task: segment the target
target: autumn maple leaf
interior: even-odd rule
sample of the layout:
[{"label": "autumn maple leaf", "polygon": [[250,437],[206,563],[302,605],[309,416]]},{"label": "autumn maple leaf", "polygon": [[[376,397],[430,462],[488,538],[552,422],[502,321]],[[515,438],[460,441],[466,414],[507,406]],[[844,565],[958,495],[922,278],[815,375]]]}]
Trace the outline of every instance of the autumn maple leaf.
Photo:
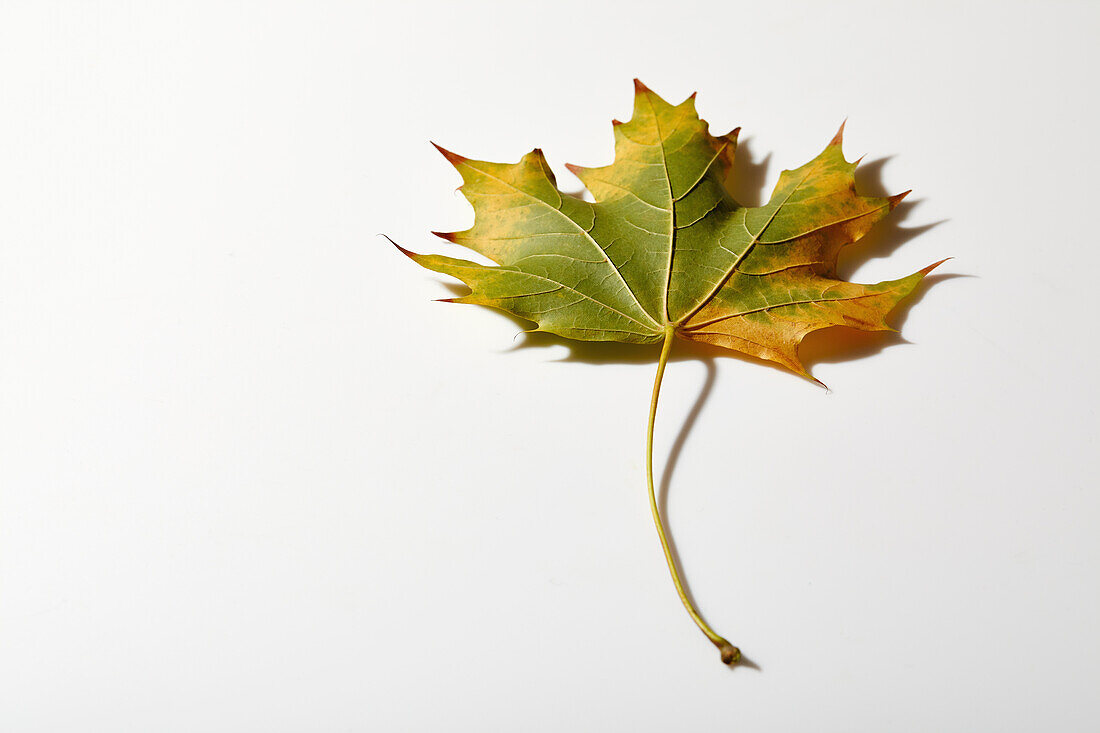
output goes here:
[{"label": "autumn maple leaf", "polygon": [[716,138],[695,111],[694,96],[673,107],[635,79],[634,111],[629,123],[614,122],[615,162],[599,169],[568,165],[596,199],[592,203],[562,193],[540,149],[535,149],[513,165],[478,161],[438,148],[463,177],[462,192],[475,209],[475,225],[467,231],[435,234],[489,258],[496,267],[444,256],[401,251],[426,268],[458,278],[470,288],[470,294],[448,300],[495,307],[537,324],[535,329],[573,339],[662,344],[652,396],[647,443],[647,471],[651,509],[677,591],[692,618],[731,665],[741,653],[704,623],[685,593],[658,512],[653,490],[652,443],[657,400],[669,352],[676,337],[707,343],[772,361],[813,380],[798,357],[798,346],[807,334],[826,327],[845,326],[865,330],[891,330],[884,318],[939,262],[904,278],[866,286],[838,279],[835,266],[840,249],[862,237],[909,193],[886,197],[860,196],[855,189],[855,163],[845,162],[841,149],[843,127],[817,157],[797,169],[783,171],[768,203],[758,207],[742,207],[732,196],[731,181],[738,129]]}]

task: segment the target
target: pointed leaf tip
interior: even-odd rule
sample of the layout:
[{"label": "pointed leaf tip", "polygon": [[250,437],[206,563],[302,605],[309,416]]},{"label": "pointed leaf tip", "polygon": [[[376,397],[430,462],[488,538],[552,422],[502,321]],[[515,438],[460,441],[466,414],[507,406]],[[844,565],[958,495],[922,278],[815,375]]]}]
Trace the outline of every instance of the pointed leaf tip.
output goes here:
[{"label": "pointed leaf tip", "polygon": [[828,391],[829,387],[819,379],[810,373],[810,372],[800,359],[796,357],[794,364],[786,364],[786,366],[796,373],[799,376],[811,382],[815,383]]},{"label": "pointed leaf tip", "polygon": [[452,152],[446,149],[432,141],[431,144],[449,161],[456,166],[469,159],[458,154]]},{"label": "pointed leaf tip", "polygon": [[847,120],[847,118],[845,118],[834,137],[830,142],[830,145],[841,145],[843,141],[843,136]]},{"label": "pointed leaf tip", "polygon": [[920,275],[926,275],[940,265],[949,260],[954,259],[954,257],[947,257],[926,267],[919,271]]},{"label": "pointed leaf tip", "polygon": [[432,231],[431,234],[443,239],[451,242],[455,242],[456,238],[457,232],[446,232]]},{"label": "pointed leaf tip", "polygon": [[889,205],[891,210],[893,209],[913,191],[910,189],[895,195],[888,197]]},{"label": "pointed leaf tip", "polygon": [[411,258],[415,258],[415,253],[411,252],[411,251],[404,248],[387,235],[383,233],[379,234],[386,239],[400,251],[407,256]]}]

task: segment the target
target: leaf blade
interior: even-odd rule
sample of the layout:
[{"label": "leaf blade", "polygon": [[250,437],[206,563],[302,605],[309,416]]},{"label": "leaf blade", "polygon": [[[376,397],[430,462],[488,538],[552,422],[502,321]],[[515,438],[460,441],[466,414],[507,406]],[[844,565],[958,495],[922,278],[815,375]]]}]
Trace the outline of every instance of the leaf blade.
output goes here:
[{"label": "leaf blade", "polygon": [[471,288],[471,294],[447,300],[495,307],[536,323],[537,329],[576,339],[657,343],[669,327],[682,339],[707,342],[776,362],[804,376],[808,376],[797,356],[798,345],[809,332],[834,325],[875,330],[888,328],[884,316],[915,288],[927,269],[904,278],[868,286],[838,279],[835,263],[842,248],[860,239],[906,196],[872,197],[857,194],[852,164],[842,154],[843,125],[823,151],[803,166],[782,172],[770,198],[762,207],[743,208],[731,194],[738,131],[714,137],[695,109],[694,95],[677,105],[670,104],[635,79],[634,113],[627,123],[614,122],[615,154],[612,164],[594,168],[568,166],[594,195],[593,203],[562,194],[541,150],[536,148],[512,165],[473,160],[439,148],[464,179],[460,190],[475,209],[475,224],[468,230],[438,235],[493,260],[495,267],[434,255],[407,254],[426,268],[458,278]]}]

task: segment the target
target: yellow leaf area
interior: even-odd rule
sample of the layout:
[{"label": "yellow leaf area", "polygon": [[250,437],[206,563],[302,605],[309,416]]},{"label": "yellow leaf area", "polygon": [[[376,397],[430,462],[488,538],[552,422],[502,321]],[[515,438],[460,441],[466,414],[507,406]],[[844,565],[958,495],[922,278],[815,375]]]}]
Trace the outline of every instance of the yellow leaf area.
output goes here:
[{"label": "yellow leaf area", "polygon": [[451,300],[495,307],[537,324],[536,330],[582,340],[657,343],[670,334],[771,360],[809,378],[797,352],[801,340],[812,331],[836,325],[866,330],[891,330],[884,318],[936,264],[904,278],[869,285],[850,283],[835,276],[840,248],[861,238],[906,196],[870,197],[856,193],[853,164],[843,158],[840,132],[817,157],[799,168],[783,171],[769,201],[761,207],[743,207],[732,197],[731,181],[738,129],[716,138],[696,112],[693,96],[674,107],[636,80],[633,115],[629,123],[614,122],[615,162],[599,168],[568,166],[592,193],[594,203],[561,193],[540,149],[535,149],[513,165],[474,160],[440,149],[462,176],[461,191],[475,209],[475,225],[466,231],[436,234],[493,260],[495,267],[444,256],[404,252],[425,268],[459,278],[472,292]]}]

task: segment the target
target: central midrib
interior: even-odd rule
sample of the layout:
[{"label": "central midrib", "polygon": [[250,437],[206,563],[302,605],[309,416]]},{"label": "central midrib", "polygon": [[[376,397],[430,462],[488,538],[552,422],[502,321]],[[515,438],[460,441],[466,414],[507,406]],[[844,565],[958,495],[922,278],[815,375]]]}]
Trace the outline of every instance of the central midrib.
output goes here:
[{"label": "central midrib", "polygon": [[665,140],[661,127],[659,117],[650,95],[646,93],[646,98],[654,118],[654,123],[657,129],[658,137],[662,160],[662,167],[665,175],[668,193],[669,230],[668,235],[668,254],[666,266],[666,276],[662,296],[662,325],[667,328],[671,321],[668,304],[671,282],[676,233],[675,200],[668,167],[667,153],[665,147]]}]

